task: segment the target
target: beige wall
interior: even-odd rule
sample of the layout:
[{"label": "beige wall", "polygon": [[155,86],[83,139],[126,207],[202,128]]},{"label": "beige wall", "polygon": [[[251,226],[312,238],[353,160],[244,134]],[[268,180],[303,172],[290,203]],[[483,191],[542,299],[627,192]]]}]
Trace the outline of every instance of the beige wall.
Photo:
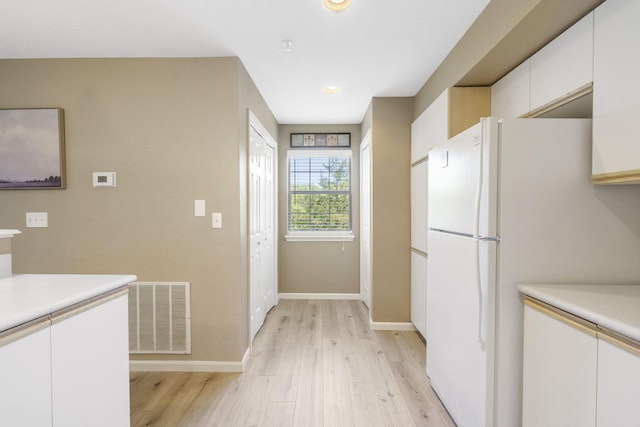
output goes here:
[{"label": "beige wall", "polygon": [[[246,232],[246,182],[244,161],[247,143],[246,107],[252,108],[270,131],[277,133],[274,119],[237,58],[194,58],[188,59],[106,59],[0,60],[0,108],[59,107],[65,109],[67,177],[67,190],[0,191],[0,223],[3,228],[17,228],[24,232],[12,241],[14,273],[135,273],[141,281],[189,281],[192,287],[192,355],[181,357],[186,360],[239,361],[248,346],[246,249],[244,239]],[[92,171],[117,171],[117,188],[93,188],[91,182]],[[45,211],[49,213],[49,228],[24,228],[26,211]],[[207,217],[193,217],[194,199],[206,199]],[[222,212],[224,228],[215,230],[210,227],[210,212]]]},{"label": "beige wall", "polygon": [[[279,169],[278,173],[279,209],[279,293],[359,293],[359,162],[359,148],[361,140],[359,125],[281,125],[279,129]],[[300,132],[351,132],[352,166],[352,228],[356,238],[353,242],[292,242],[283,241],[287,230],[287,161],[286,152],[290,145],[290,134]]]},{"label": "beige wall", "polygon": [[413,98],[374,98],[363,120],[362,133],[371,130],[372,158],[372,248],[371,319],[375,322],[410,322],[410,164],[410,125],[413,120]]}]

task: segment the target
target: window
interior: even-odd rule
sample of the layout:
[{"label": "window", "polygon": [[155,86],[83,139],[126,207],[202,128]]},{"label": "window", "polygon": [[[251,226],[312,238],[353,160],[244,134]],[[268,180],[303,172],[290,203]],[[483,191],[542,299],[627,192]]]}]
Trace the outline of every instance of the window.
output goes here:
[{"label": "window", "polygon": [[287,241],[302,240],[353,240],[351,214],[352,201],[351,196],[351,150],[288,150],[288,233],[286,237]]}]

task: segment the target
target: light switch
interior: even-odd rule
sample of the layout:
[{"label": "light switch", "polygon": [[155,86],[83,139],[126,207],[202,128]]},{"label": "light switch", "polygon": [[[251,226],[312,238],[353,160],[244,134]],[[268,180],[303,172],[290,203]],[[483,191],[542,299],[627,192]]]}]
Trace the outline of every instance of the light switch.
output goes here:
[{"label": "light switch", "polygon": [[222,228],[222,214],[220,213],[212,213],[212,228]]},{"label": "light switch", "polygon": [[32,228],[35,227],[48,227],[48,212],[26,212],[26,227]]},{"label": "light switch", "polygon": [[205,205],[205,200],[195,200],[194,203],[194,216],[198,217],[202,217],[205,216],[205,210],[206,212]]}]

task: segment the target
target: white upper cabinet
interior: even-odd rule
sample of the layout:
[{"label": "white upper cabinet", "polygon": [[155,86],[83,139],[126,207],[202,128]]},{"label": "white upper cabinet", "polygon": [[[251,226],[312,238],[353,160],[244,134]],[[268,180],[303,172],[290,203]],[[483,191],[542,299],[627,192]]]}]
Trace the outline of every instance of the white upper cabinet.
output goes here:
[{"label": "white upper cabinet", "polygon": [[489,87],[453,87],[444,91],[412,124],[412,133],[411,160],[412,164],[427,157],[429,149],[443,143],[448,139],[456,135],[462,131],[479,122],[481,117],[491,116],[491,91]]},{"label": "white upper cabinet", "polygon": [[597,183],[640,183],[640,144],[635,127],[640,116],[640,87],[636,84],[640,73],[640,52],[637,47],[640,40],[640,27],[637,22],[640,15],[640,0],[607,0],[594,11],[594,73],[593,96],[593,157],[592,182]]},{"label": "white upper cabinet", "polygon": [[[493,116],[502,118],[535,117],[546,115],[550,117],[586,117],[591,108],[590,101],[585,105],[586,95],[592,92],[593,74],[593,13],[590,13],[494,84],[491,89],[491,112]],[[553,116],[548,114],[558,114]]]},{"label": "white upper cabinet", "polygon": [[447,127],[448,95],[448,91],[444,91],[412,124],[411,143],[411,162],[414,163],[426,157],[430,148],[447,140]]},{"label": "white upper cabinet", "polygon": [[529,58],[493,85],[491,89],[491,115],[500,118],[515,118],[527,116],[530,110],[530,61]]},{"label": "white upper cabinet", "polygon": [[544,47],[530,58],[530,111],[532,116],[536,116],[583,95],[590,92],[593,80],[593,13],[590,13]]}]

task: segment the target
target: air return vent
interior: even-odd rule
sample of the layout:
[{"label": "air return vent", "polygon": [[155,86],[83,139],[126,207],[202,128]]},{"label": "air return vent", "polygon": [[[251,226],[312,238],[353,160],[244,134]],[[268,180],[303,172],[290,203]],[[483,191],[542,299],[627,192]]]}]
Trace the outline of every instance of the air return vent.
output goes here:
[{"label": "air return vent", "polygon": [[186,282],[135,282],[129,285],[129,346],[131,354],[191,354],[190,317],[190,284]]}]

